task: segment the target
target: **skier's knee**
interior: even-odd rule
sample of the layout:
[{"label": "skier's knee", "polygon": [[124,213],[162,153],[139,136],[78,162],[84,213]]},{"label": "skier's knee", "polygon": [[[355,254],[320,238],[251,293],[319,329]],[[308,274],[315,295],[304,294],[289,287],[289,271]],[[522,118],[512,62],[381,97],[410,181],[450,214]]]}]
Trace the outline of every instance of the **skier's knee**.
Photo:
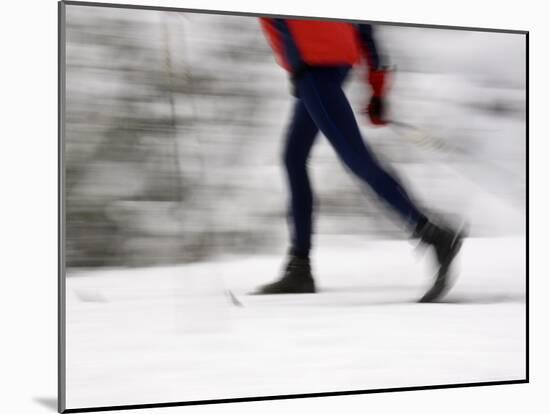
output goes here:
[{"label": "skier's knee", "polygon": [[359,179],[374,188],[380,180],[381,176],[380,171],[376,167],[372,165],[367,163],[362,163],[356,162],[354,163],[349,163],[348,166],[351,172],[359,178]]},{"label": "skier's knee", "polygon": [[297,152],[290,149],[286,149],[283,153],[282,157],[284,165],[287,171],[291,172],[298,171],[305,169],[307,159]]}]

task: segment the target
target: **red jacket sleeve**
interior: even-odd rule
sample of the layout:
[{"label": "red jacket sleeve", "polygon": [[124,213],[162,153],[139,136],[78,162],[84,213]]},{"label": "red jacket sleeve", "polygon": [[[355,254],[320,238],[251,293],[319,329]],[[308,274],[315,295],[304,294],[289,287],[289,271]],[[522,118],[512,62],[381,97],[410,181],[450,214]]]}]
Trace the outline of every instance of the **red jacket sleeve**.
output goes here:
[{"label": "red jacket sleeve", "polygon": [[376,41],[373,32],[373,27],[369,24],[356,24],[360,46],[368,66],[368,75],[367,82],[371,85],[374,96],[380,97],[384,96],[387,84],[387,72],[384,68]]}]

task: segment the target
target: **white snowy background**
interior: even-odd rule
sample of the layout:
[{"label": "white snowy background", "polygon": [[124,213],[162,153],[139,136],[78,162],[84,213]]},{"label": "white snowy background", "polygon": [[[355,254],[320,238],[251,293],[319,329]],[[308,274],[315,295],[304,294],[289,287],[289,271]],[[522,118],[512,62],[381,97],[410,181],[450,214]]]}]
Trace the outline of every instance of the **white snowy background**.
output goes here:
[{"label": "white snowy background", "polygon": [[[278,276],[286,247],[285,190],[280,158],[283,134],[291,104],[284,72],[276,66],[255,18],[68,7],[67,58],[67,253],[70,266],[67,281],[67,408],[81,407],[517,379],[525,377],[525,43],[522,35],[379,26],[378,37],[396,70],[390,101],[393,118],[419,126],[423,133],[362,125],[366,141],[405,179],[422,205],[470,221],[472,237],[466,241],[460,260],[460,276],[444,304],[422,305],[414,303],[430,281],[430,258],[417,254],[394,219],[342,169],[329,145],[320,138],[312,156],[311,168],[319,202],[313,266],[321,289],[319,295],[276,298],[246,296],[255,287]],[[368,97],[360,69],[346,87],[357,111]],[[242,306],[235,305],[226,291],[231,290]]]}]

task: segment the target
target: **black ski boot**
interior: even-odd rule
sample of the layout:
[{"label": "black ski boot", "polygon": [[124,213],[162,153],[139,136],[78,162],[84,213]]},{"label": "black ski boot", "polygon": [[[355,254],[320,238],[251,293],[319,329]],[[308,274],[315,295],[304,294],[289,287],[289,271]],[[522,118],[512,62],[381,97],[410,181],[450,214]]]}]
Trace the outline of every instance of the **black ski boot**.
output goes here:
[{"label": "black ski boot", "polygon": [[310,293],[316,293],[315,284],[311,272],[310,262],[308,258],[302,258],[291,254],[283,276],[280,280],[263,286],[259,288],[256,294],[287,294]]},{"label": "black ski boot", "polygon": [[416,227],[414,235],[424,243],[433,246],[438,267],[436,276],[433,285],[418,302],[435,302],[444,296],[450,288],[451,284],[449,274],[449,269],[454,259],[461,248],[464,236],[463,229],[459,230],[453,230],[449,228],[441,227],[428,221]]}]

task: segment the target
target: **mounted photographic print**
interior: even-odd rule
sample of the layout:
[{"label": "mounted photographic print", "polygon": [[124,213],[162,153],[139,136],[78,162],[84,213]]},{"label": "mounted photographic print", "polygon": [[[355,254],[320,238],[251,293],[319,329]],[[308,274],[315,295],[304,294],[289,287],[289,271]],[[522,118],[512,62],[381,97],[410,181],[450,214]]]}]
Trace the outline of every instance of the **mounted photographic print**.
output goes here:
[{"label": "mounted photographic print", "polygon": [[527,382],[527,293],[528,32],[293,16],[280,16],[66,1],[59,3],[59,120],[60,134],[59,411],[71,412],[348,394]]}]

